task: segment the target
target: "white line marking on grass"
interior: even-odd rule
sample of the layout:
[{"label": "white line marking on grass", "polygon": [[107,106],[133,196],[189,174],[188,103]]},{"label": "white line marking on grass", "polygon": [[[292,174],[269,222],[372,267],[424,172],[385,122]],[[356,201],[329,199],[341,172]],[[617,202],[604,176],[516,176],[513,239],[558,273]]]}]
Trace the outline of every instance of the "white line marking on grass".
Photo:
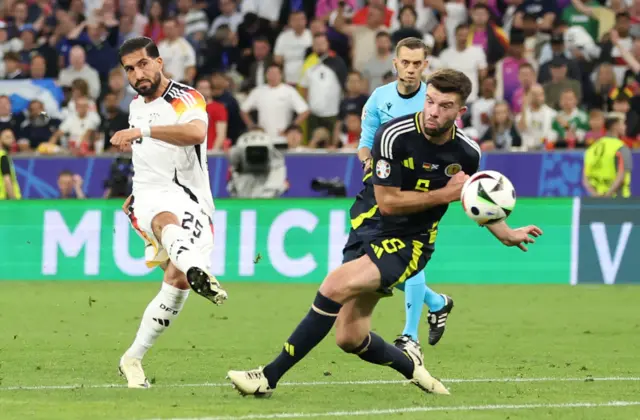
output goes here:
[{"label": "white line marking on grass", "polygon": [[[463,378],[441,379],[443,383],[516,383],[543,382],[565,382],[606,381],[640,381],[640,377],[593,377],[571,378],[553,377],[521,378],[514,377],[510,378]],[[0,391],[16,391],[20,390],[29,391],[54,390],[85,389],[97,389],[126,388],[124,384],[73,384],[69,385],[47,385],[25,386],[10,386],[0,387]],[[282,382],[278,386],[328,386],[361,385],[373,385],[404,384],[409,382],[405,380],[363,380],[361,381],[322,381],[300,382]],[[152,388],[188,388],[211,387],[222,387],[231,386],[231,382],[221,382],[217,383],[190,383],[158,384],[152,385]]]},{"label": "white line marking on grass", "polygon": [[[352,411],[339,411],[319,413],[299,413],[287,412],[271,414],[261,414],[238,416],[205,417],[193,418],[174,418],[170,420],[237,420],[270,419],[306,418],[327,417],[333,417],[342,416],[346,417],[361,416],[386,415],[426,412],[459,411],[489,411],[508,410],[549,409],[586,408],[591,409],[596,408],[640,406],[640,401],[609,401],[611,402],[600,403],[582,402],[550,404],[529,404],[495,405],[457,406],[423,407],[413,407],[390,409],[383,409]],[[162,420],[160,419],[150,419],[153,420]]]}]

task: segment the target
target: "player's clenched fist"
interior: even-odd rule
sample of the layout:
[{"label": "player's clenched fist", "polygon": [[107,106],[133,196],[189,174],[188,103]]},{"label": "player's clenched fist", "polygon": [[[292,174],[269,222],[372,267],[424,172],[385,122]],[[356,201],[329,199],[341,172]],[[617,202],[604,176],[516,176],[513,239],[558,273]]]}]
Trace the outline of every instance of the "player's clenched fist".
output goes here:
[{"label": "player's clenched fist", "polygon": [[132,142],[137,139],[142,137],[141,129],[137,128],[131,128],[129,129],[121,130],[115,133],[111,139],[110,138],[110,143],[115,147],[122,151],[126,151],[130,149]]},{"label": "player's clenched fist", "polygon": [[460,200],[463,185],[470,177],[463,172],[464,171],[460,171],[451,177],[451,178],[448,182],[446,187],[451,190],[451,201],[455,201]]}]

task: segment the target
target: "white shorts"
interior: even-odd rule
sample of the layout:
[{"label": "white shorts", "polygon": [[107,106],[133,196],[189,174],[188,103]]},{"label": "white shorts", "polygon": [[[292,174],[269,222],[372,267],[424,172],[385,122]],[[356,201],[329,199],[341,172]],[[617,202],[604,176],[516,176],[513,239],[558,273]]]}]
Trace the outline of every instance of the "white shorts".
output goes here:
[{"label": "white shorts", "polygon": [[210,269],[211,254],[214,246],[214,236],[212,215],[208,215],[204,208],[190,198],[182,191],[172,189],[164,192],[155,191],[151,193],[137,194],[133,197],[129,209],[129,219],[132,226],[145,243],[145,259],[147,267],[152,268],[162,264],[169,259],[167,252],[155,236],[152,229],[152,221],[157,214],[164,212],[173,213],[179,220],[183,228],[187,231],[195,250],[201,254],[207,263],[206,269]]}]

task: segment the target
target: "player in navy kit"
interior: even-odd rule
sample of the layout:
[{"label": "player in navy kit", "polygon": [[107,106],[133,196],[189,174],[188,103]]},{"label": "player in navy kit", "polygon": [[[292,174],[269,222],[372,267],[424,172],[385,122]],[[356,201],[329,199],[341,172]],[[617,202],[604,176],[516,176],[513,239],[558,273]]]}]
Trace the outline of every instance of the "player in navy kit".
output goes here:
[{"label": "player in navy kit", "polygon": [[[326,337],[335,323],[337,344],[345,351],[353,354],[370,363],[391,367],[424,391],[439,394],[449,394],[448,390],[426,370],[422,353],[413,346],[406,346],[404,350],[386,342],[371,330],[371,316],[382,294],[424,268],[433,252],[438,224],[451,202],[459,201],[462,187],[468,176],[465,171],[472,173],[478,169],[480,150],[458,130],[453,121],[466,111],[465,102],[471,90],[471,82],[463,73],[448,69],[435,72],[429,77],[424,111],[395,119],[384,125],[377,132],[372,151],[375,198],[381,213],[380,223],[364,246],[364,255],[341,266],[329,274],[322,283],[309,312],[287,340],[276,359],[263,368],[246,371],[229,371],[228,376],[238,391],[245,395],[270,396],[281,377]],[[532,226],[513,230],[504,221],[486,227],[506,246],[521,246],[542,233],[539,228]]]},{"label": "player in navy kit", "polygon": [[[380,219],[380,212],[375,201],[371,167],[371,152],[375,134],[379,127],[394,118],[418,112],[423,108],[427,85],[420,78],[427,65],[428,48],[421,39],[410,37],[400,41],[396,47],[396,56],[394,60],[397,76],[397,81],[382,86],[374,90],[363,109],[362,122],[362,131],[358,148],[358,156],[363,165],[364,173],[363,181],[364,187],[358,194],[350,210],[350,219],[351,227],[348,239],[343,251],[343,264],[364,255],[363,246],[368,234],[377,227]],[[405,325],[402,333],[394,342],[401,349],[408,345],[413,345],[420,349],[418,333],[419,323],[425,303],[429,308],[428,319],[429,327],[429,344],[436,345],[444,333],[449,314],[453,308],[453,301],[449,296],[432,291],[426,284],[424,271],[419,271],[406,281],[397,286],[405,292]]]}]

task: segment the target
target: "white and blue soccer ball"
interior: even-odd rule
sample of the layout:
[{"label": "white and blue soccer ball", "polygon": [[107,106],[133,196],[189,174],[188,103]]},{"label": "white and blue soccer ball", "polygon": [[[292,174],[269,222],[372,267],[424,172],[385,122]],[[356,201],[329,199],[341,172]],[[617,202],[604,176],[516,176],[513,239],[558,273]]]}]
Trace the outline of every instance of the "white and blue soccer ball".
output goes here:
[{"label": "white and blue soccer ball", "polygon": [[490,170],[477,172],[467,180],[463,186],[461,196],[461,201],[464,211],[469,217],[480,225],[486,225],[506,220],[513,210],[516,203],[516,193],[512,184],[508,178],[499,172]]}]

